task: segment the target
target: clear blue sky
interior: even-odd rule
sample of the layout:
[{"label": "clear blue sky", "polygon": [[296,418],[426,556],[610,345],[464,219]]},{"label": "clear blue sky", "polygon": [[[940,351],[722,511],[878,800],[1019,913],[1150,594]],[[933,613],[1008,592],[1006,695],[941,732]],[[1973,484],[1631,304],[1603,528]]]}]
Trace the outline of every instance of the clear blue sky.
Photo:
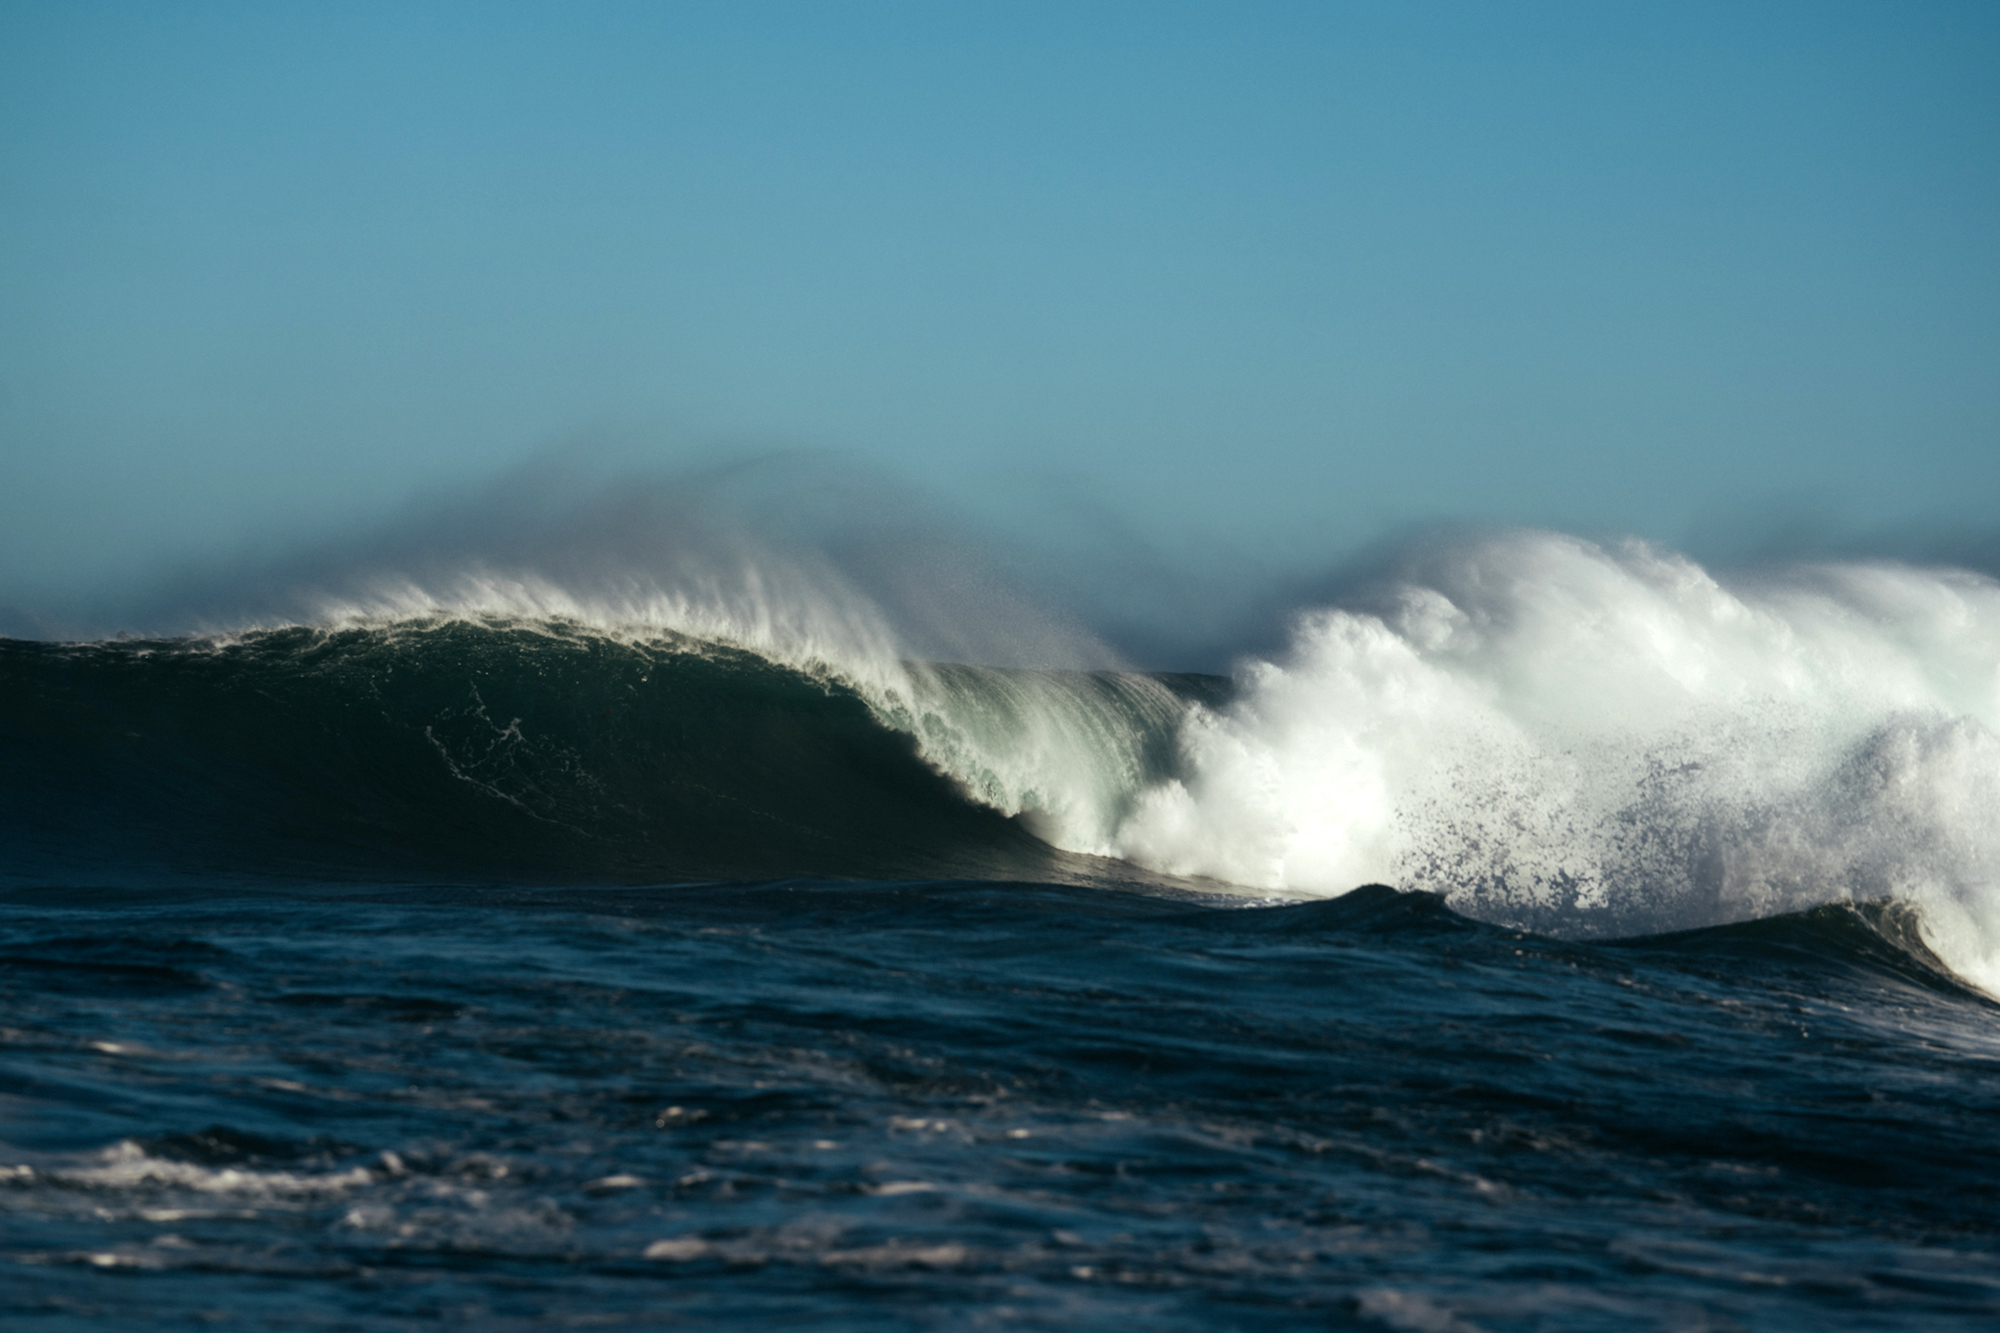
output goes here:
[{"label": "clear blue sky", "polygon": [[147,4],[0,2],[0,602],[145,575],[170,560],[363,520],[416,493],[447,494],[577,437],[831,447],[967,504],[1083,495],[1170,547],[1186,533],[1287,559],[1343,550],[1407,521],[1466,519],[1636,532],[1669,541],[1771,513],[1814,512],[1848,524],[1993,523],[2000,492],[2000,6],[1988,3],[1346,4]]}]

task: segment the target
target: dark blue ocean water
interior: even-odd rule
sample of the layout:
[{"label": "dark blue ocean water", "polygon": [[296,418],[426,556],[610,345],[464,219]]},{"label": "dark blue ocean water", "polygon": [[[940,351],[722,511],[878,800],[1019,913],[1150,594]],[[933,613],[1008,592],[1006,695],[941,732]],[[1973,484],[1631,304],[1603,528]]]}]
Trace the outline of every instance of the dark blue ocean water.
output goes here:
[{"label": "dark blue ocean water", "polygon": [[[839,690],[738,657],[590,646],[524,660],[512,640],[456,631],[408,642],[297,633],[226,645],[5,645],[0,741],[0,1323],[19,1329],[210,1327],[365,1329],[622,1327],[1320,1329],[1989,1329],[2000,1325],[2000,1009],[1930,955],[1911,904],[1847,902],[1675,935],[1569,942],[1455,914],[1434,894],[1371,887],[1320,903],[1247,898],[1056,850],[953,788]],[[1180,677],[1169,688],[1214,699],[1223,684]]]},{"label": "dark blue ocean water", "polygon": [[606,891],[438,890],[14,894],[0,945],[4,1110],[0,1300],[9,1328],[256,1326],[363,1328],[737,1325],[828,1328],[1988,1329],[2000,1315],[2000,1053],[1995,1006],[1917,965],[1884,937],[1882,914],[1844,908],[1668,939],[1577,947],[1474,924],[1419,896],[1374,889],[1323,904],[1245,910],[1116,890],[1000,884],[790,884]]}]

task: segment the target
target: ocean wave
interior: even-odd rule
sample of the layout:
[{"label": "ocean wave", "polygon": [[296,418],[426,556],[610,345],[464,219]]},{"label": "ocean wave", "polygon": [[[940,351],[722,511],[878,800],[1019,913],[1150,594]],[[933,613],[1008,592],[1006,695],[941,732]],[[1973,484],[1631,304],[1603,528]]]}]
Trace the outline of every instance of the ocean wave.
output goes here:
[{"label": "ocean wave", "polygon": [[1646,545],[1522,532],[1412,549],[1388,576],[1338,605],[1301,610],[1287,650],[1241,661],[1232,679],[1126,671],[1056,671],[917,661],[860,591],[806,565],[732,565],[729,575],[570,589],[528,572],[471,571],[439,589],[394,582],[322,602],[309,623],[163,641],[0,645],[8,687],[5,759],[16,881],[130,863],[274,873],[652,880],[812,875],[1195,882],[1286,895],[1334,895],[1372,881],[1430,890],[1467,916],[1556,934],[1613,937],[1684,930],[1802,911],[1826,902],[1883,899],[1919,906],[1926,944],[1958,974],[2000,991],[2000,584],[1973,574],[1881,564],[1818,564],[1725,577]]}]

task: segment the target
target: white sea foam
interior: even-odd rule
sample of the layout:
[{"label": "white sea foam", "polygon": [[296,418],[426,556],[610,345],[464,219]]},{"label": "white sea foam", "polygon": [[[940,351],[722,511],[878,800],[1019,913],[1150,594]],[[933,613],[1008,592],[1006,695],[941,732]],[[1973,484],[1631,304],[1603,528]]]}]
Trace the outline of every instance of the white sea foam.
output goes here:
[{"label": "white sea foam", "polygon": [[[213,1167],[151,1155],[135,1141],[123,1140],[96,1154],[94,1159],[42,1171],[39,1178],[52,1185],[74,1189],[125,1191],[169,1187],[202,1194],[263,1199],[339,1194],[375,1183],[378,1175],[363,1167],[320,1173],[262,1170],[231,1166]],[[1,1168],[19,1173],[21,1179],[34,1179],[37,1174],[29,1167]]]},{"label": "white sea foam", "polygon": [[1195,708],[1182,729],[1183,773],[1144,792],[1113,838],[1117,853],[1157,869],[1267,887],[1335,894],[1371,880],[1439,890],[1464,911],[1572,930],[1664,930],[1760,916],[1840,898],[1891,895],[1920,903],[1933,947],[1964,976],[2000,990],[2000,584],[1969,574],[1881,565],[1822,565],[1726,584],[1687,560],[1635,543],[1609,548],[1565,536],[1522,533],[1431,556],[1370,609],[1322,609],[1301,616],[1288,654],[1241,667],[1237,700],[1217,713]]}]

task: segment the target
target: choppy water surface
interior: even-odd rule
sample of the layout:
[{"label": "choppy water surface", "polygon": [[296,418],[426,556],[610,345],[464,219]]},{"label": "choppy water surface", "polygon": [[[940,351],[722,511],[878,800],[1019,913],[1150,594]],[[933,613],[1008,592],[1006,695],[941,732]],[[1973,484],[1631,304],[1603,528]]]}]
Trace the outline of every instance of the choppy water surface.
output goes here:
[{"label": "choppy water surface", "polygon": [[103,892],[83,907],[67,892],[15,890],[1,935],[0,1308],[17,1328],[238,1324],[341,1328],[741,1325],[864,1329],[998,1327],[1537,1329],[1991,1327],[2000,1314],[2000,1053],[1994,1005],[1928,965],[1897,910],[1848,907],[1627,944],[1565,944],[1465,920],[1427,896],[1369,889],[1330,902],[1251,909],[1156,893],[1020,884],[795,882],[663,889]]}]

